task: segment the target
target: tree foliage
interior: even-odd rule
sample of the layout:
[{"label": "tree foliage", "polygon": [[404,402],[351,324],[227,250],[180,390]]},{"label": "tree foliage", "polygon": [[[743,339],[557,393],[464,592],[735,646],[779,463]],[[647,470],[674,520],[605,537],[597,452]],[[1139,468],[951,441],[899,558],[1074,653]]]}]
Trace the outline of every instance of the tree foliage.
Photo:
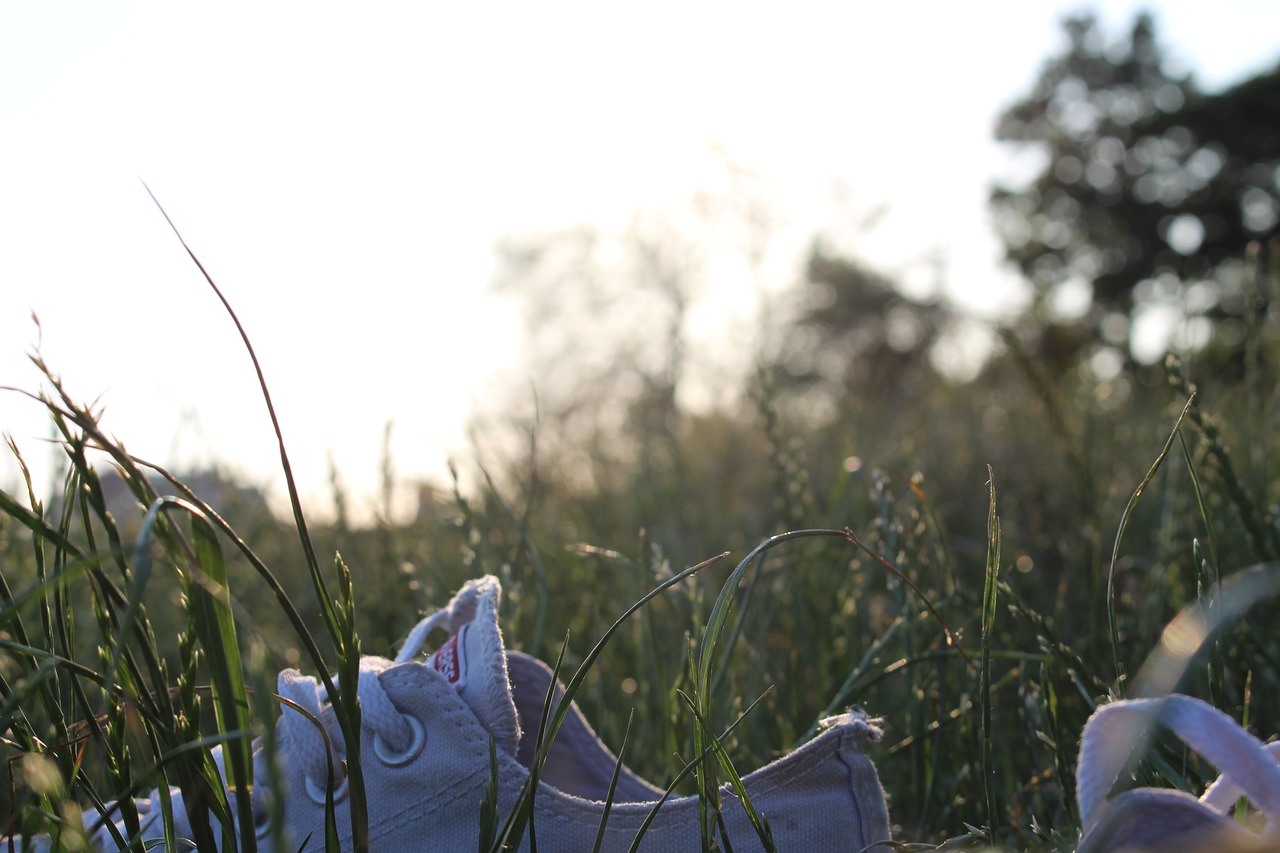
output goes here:
[{"label": "tree foliage", "polygon": [[778,366],[786,391],[809,399],[811,404],[825,400],[826,418],[847,417],[850,406],[863,411],[875,410],[890,418],[937,379],[929,356],[947,329],[952,314],[941,302],[916,300],[903,293],[895,281],[852,258],[835,256],[819,244],[811,250],[796,296],[801,308],[789,324]]},{"label": "tree foliage", "polygon": [[[1007,257],[1034,287],[1037,318],[1059,330],[1045,334],[1061,351],[1042,353],[1070,364],[1091,344],[1107,345],[1145,362],[1163,353],[1149,344],[1158,319],[1163,321],[1166,347],[1198,350],[1216,337],[1218,347],[1239,348],[1243,314],[1255,308],[1246,297],[1242,262],[1248,243],[1275,235],[1280,202],[1280,68],[1213,95],[1200,91],[1190,75],[1179,70],[1160,45],[1152,17],[1140,15],[1126,39],[1109,44],[1092,16],[1065,20],[1068,48],[1047,64],[1029,94],[999,117],[996,137],[1038,157],[1041,168],[1029,183],[995,188],[991,201]],[[1148,343],[1134,346],[1144,324]],[[1077,336],[1062,335],[1062,326],[1076,326]]]}]

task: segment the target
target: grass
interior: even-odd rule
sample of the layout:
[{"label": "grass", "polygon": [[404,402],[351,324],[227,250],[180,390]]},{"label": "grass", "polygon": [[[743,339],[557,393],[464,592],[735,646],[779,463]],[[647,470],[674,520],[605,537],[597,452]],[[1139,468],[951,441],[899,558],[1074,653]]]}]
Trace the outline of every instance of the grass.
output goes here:
[{"label": "grass", "polygon": [[[256,849],[247,797],[229,798],[210,755],[220,745],[235,789],[251,784],[250,737],[271,737],[275,671],[294,664],[324,680],[348,743],[357,743],[361,712],[352,692],[361,653],[386,654],[421,610],[438,608],[465,579],[487,572],[502,577],[507,644],[551,660],[597,730],[643,776],[704,799],[704,849],[712,849],[721,782],[740,790],[742,773],[812,737],[822,717],[853,705],[885,718],[886,739],[873,756],[890,797],[895,836],[924,846],[1070,850],[1078,834],[1074,771],[1078,734],[1092,709],[1116,697],[1184,691],[1207,699],[1265,736],[1280,729],[1280,638],[1255,606],[1274,597],[1280,576],[1276,468],[1276,319],[1263,318],[1245,382],[1195,390],[1188,377],[1195,366],[1170,362],[1165,385],[1129,384],[1119,407],[1084,378],[1051,383],[1010,355],[969,386],[939,385],[885,428],[874,405],[822,429],[805,423],[774,384],[762,381],[748,412],[689,415],[664,427],[667,451],[620,468],[603,452],[586,475],[560,462],[568,451],[542,439],[495,468],[479,466],[482,486],[408,525],[309,527],[292,480],[285,439],[273,418],[294,510],[291,523],[218,512],[174,475],[125,451],[35,354],[43,389],[15,393],[48,410],[66,466],[58,495],[0,493],[0,722],[11,783],[0,796],[5,833],[53,833],[67,850],[83,844],[80,810],[173,785],[200,808],[191,831],[200,849]],[[1176,745],[1157,739],[1137,779],[1199,791],[1214,772]],[[477,802],[477,843],[489,850],[530,835],[531,788],[508,814]],[[348,754],[355,848],[368,850],[359,752]],[[106,498],[110,476],[125,482],[137,510],[116,519]],[[545,718],[534,778],[567,705]],[[340,849],[334,816],[307,849]],[[125,809],[122,848],[138,830],[138,816]],[[768,849],[768,814],[752,820]],[[242,809],[240,837],[228,829],[233,808]],[[1231,448],[1249,448],[1243,469]],[[1259,292],[1275,280],[1259,269]]]}]

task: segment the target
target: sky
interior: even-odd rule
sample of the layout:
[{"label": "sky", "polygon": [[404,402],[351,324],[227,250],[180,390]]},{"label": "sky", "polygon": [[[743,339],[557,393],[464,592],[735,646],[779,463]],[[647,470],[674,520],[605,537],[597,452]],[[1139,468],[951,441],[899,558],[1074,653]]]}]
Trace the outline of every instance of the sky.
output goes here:
[{"label": "sky", "polygon": [[[979,317],[1015,310],[1020,286],[1002,264],[984,204],[992,181],[1017,167],[990,136],[996,115],[1028,90],[1043,62],[1064,44],[1059,21],[1065,14],[1093,7],[1110,33],[1122,34],[1140,7],[1154,11],[1162,43],[1212,91],[1280,61],[1280,11],[1271,0],[1131,2],[811,3],[766,4],[661,2],[625,6],[598,2],[376,3],[165,4],[0,1],[0,385],[38,391],[42,382],[27,357],[37,348],[74,394],[103,406],[105,427],[137,455],[180,469],[217,463],[279,495],[282,481],[273,434],[252,368],[234,327],[150,198],[149,187],[232,304],[261,357],[304,498],[323,512],[332,462],[360,510],[373,505],[386,426],[399,478],[444,480],[447,460],[469,458],[466,426],[471,412],[492,407],[521,371],[518,306],[492,292],[496,240],[588,222],[610,228],[636,210],[674,204],[722,174],[726,158],[762,176],[780,215],[778,288],[809,238],[856,215],[884,209],[875,227],[851,244],[861,258],[907,279],[927,274],[941,257],[948,298]],[[48,421],[39,406],[17,393],[0,391],[0,430],[14,438],[43,486],[51,476]],[[754,310],[729,281],[702,313],[731,320]],[[18,469],[7,455],[0,462],[0,488],[15,489]]]}]

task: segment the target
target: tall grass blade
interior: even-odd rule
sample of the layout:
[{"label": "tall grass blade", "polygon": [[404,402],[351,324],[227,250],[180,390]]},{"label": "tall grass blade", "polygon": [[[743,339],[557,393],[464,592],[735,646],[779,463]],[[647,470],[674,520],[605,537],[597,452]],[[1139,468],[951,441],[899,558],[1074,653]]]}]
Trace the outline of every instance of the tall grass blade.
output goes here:
[{"label": "tall grass blade", "polygon": [[[665,804],[679,785],[683,782],[701,765],[712,756],[712,747],[707,747],[703,752],[685,762],[666,787],[662,796],[654,804],[638,828],[632,843],[628,849],[628,853],[636,853],[645,835]],[[763,693],[747,707],[721,734],[719,740],[724,741],[755,708],[764,697]]]},{"label": "tall grass blade", "polygon": [[[521,791],[493,848],[496,853],[508,845],[518,846],[525,825],[532,813],[532,803],[536,793],[536,787],[555,736],[570,708],[574,697],[586,678],[587,674],[609,641],[633,614],[671,587],[722,559],[726,554],[721,554],[685,569],[665,580],[630,606],[605,632],[585,657],[565,687],[563,695],[550,713],[551,694],[555,689],[556,677],[551,680],[529,779]],[[558,674],[560,662],[559,658],[552,674]]]},{"label": "tall grass blade", "polygon": [[997,497],[994,473],[989,465],[988,495],[989,499],[988,518],[988,535],[981,623],[981,651],[980,680],[978,693],[980,724],[979,732],[984,799],[987,811],[987,826],[993,836],[1004,823],[999,803],[993,755],[992,732],[992,694],[991,667],[995,620],[997,613],[998,585],[1001,556],[1000,520],[997,511]]},{"label": "tall grass blade", "polygon": [[[833,537],[850,541],[849,530],[807,529],[778,534],[760,543],[736,566],[724,583],[714,603],[698,645],[694,680],[696,719],[694,738],[695,753],[700,754],[710,748],[714,752],[717,744],[707,742],[711,716],[712,689],[717,660],[722,656],[717,652],[717,646],[739,585],[745,575],[766,552],[794,539]],[[699,776],[699,791],[702,807],[702,823],[704,833],[709,831],[708,822],[711,816],[720,813],[719,790],[712,767],[704,765],[703,771]],[[704,834],[704,846],[708,846],[709,838]]]},{"label": "tall grass blade", "polygon": [[[321,610],[336,646],[342,651],[344,630],[336,606],[321,572],[300,500],[279,421],[261,365],[247,333],[231,305],[145,182],[143,186],[190,257],[233,321],[253,365],[277,440],[281,464],[300,541],[313,584],[320,602]],[[358,746],[360,739],[358,720],[352,720],[352,712],[357,706],[354,696],[349,702],[343,699],[322,666],[325,684],[336,711],[337,720],[351,752],[346,770],[349,788],[348,799],[354,848],[359,853],[367,853],[369,844],[367,804]],[[356,684],[348,682],[348,689],[354,694]]]},{"label": "tall grass blade", "polygon": [[1115,592],[1116,570],[1121,542],[1138,501],[1166,458],[1178,435],[1180,427],[1192,409],[1195,398],[1194,392],[1186,402],[1159,454],[1130,498],[1121,516],[1114,543],[1107,576],[1106,593],[1106,602],[1110,640],[1117,689],[1121,697],[1126,696],[1125,670],[1120,651],[1120,633],[1116,610]]},{"label": "tall grass blade", "polygon": [[479,853],[487,853],[494,845],[498,830],[498,778],[499,774],[495,738],[489,737],[489,775],[480,811]]},{"label": "tall grass blade", "polygon": [[[220,660],[210,669],[217,729],[220,733],[235,730],[248,731],[251,727],[246,684],[232,611],[226,564],[212,528],[197,511],[191,517],[197,571],[201,572],[194,585],[200,595],[196,611],[203,644],[210,654],[220,656]],[[244,850],[256,851],[257,843],[251,799],[253,784],[253,761],[251,744],[246,738],[229,742],[223,749],[239,813],[240,841]]]},{"label": "tall grass blade", "polygon": [[[694,716],[696,725],[702,728],[704,736],[708,742],[708,748],[717,761],[728,781],[730,788],[737,797],[760,841],[767,853],[776,853],[776,845],[767,821],[754,807],[741,777],[719,738],[706,725],[706,721],[698,711],[697,702],[682,690],[678,693]],[[721,828],[721,838],[727,851],[731,841],[723,830],[722,812],[717,808],[714,813]]]},{"label": "tall grass blade", "polygon": [[632,724],[634,720],[634,708],[629,715],[608,788],[595,840],[592,849],[592,853],[599,853],[604,841],[608,818],[615,800],[617,785],[624,763],[625,755],[631,732]]},{"label": "tall grass blade", "polygon": [[[1190,419],[1200,431],[1204,439],[1207,459],[1213,462],[1220,477],[1219,485],[1239,513],[1239,518],[1257,555],[1264,560],[1280,556],[1280,528],[1249,492],[1236,469],[1221,431],[1215,420],[1206,414],[1197,406],[1189,407]],[[1177,358],[1171,355],[1166,363],[1167,371],[1176,387],[1191,398],[1195,398],[1196,391],[1183,374]]]}]

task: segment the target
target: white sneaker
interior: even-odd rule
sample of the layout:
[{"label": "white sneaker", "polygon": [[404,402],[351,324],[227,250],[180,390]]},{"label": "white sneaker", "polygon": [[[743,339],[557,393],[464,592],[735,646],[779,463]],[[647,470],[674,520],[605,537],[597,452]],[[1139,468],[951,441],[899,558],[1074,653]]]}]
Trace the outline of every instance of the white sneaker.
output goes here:
[{"label": "white sneaker", "polygon": [[[496,744],[498,816],[507,815],[529,777],[545,697],[552,683],[551,669],[533,657],[505,650],[498,625],[499,583],[493,576],[466,583],[447,608],[420,622],[394,661],[369,656],[361,660],[358,693],[362,707],[361,751],[367,792],[371,849],[380,853],[475,850],[479,842],[481,806],[491,779],[490,742]],[[889,829],[885,797],[865,747],[881,735],[874,722],[855,712],[831,718],[815,740],[743,778],[754,808],[768,820],[778,851],[888,851]],[[534,800],[533,824],[539,850],[560,853],[592,850],[617,761],[572,704],[547,757]],[[331,748],[313,723],[286,706],[278,723],[278,743],[286,777],[284,815],[294,848],[310,835],[306,850],[323,850],[324,808],[328,761],[342,768],[343,739],[321,684],[288,669],[279,676],[279,693],[323,721]],[[619,774],[601,850],[626,852],[664,792],[624,767]],[[644,853],[695,851],[701,847],[699,799],[673,796],[662,804],[638,847]],[[745,811],[727,788],[722,789],[724,825],[734,853],[763,849]],[[269,851],[271,832],[262,809],[266,762],[255,760],[255,815],[262,815],[261,848]],[[145,839],[162,838],[157,795],[139,803]],[[352,849],[343,781],[335,789],[342,850]],[[428,634],[438,626],[449,630],[449,639],[424,661],[413,661]],[[99,826],[92,836],[98,849],[115,849],[108,829]],[[177,819],[180,838],[185,828],[185,815]],[[175,814],[184,812],[175,790]],[[529,848],[527,831],[520,850]]]},{"label": "white sneaker", "polygon": [[[1100,707],[1087,722],[1082,737],[1077,776],[1079,807],[1084,830],[1077,853],[1144,853],[1148,851],[1280,851],[1280,743],[1264,745],[1227,715],[1198,699],[1177,694],[1162,698],[1120,701]],[[1223,775],[1198,798],[1180,791],[1150,788],[1132,789],[1108,799],[1109,793],[1128,763],[1136,744],[1145,744],[1158,721],[1219,769]],[[1262,825],[1253,829],[1232,819],[1226,812],[1243,796],[1259,811]]]}]

